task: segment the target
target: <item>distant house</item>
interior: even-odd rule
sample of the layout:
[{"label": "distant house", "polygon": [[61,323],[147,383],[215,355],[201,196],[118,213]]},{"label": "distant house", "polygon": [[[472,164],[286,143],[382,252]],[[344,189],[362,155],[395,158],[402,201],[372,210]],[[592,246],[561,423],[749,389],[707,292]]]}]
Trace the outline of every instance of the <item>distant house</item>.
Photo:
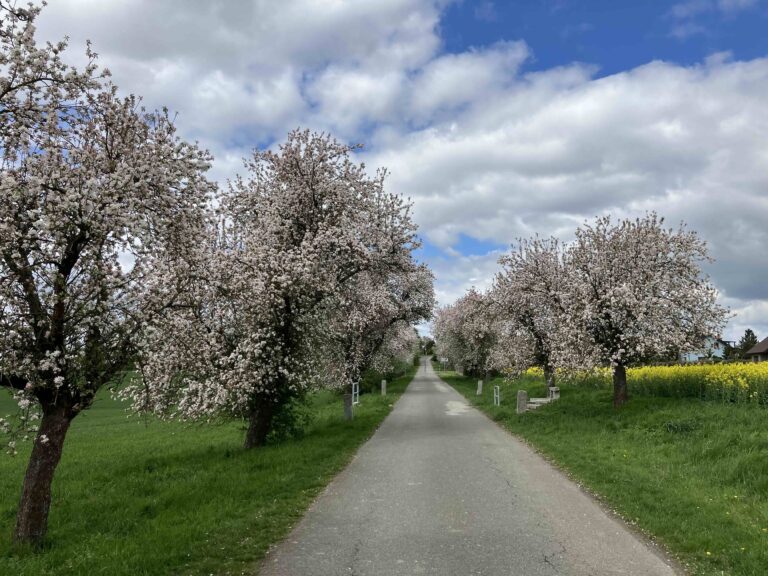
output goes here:
[{"label": "distant house", "polygon": [[728,344],[726,341],[713,337],[707,337],[699,349],[680,353],[680,363],[692,363],[708,359],[716,358],[723,359],[725,355],[726,348]]},{"label": "distant house", "polygon": [[745,351],[744,357],[755,362],[766,361],[768,360],[768,338],[766,338],[760,342],[746,352]]}]

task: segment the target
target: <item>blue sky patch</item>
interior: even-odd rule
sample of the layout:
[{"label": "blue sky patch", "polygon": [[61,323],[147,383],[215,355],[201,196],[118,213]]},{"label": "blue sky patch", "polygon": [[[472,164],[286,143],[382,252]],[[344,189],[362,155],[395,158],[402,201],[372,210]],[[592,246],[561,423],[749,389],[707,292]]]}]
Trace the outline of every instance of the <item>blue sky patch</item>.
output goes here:
[{"label": "blue sky patch", "polygon": [[736,59],[745,60],[764,56],[768,45],[768,7],[766,2],[745,0],[692,0],[678,3],[655,0],[636,2],[609,0],[568,1],[560,0],[497,2],[478,0],[451,4],[440,23],[445,49],[449,52],[462,52],[471,47],[488,46],[500,40],[524,40],[533,52],[533,58],[527,62],[526,70],[544,70],[578,61],[598,65],[600,75],[608,75],[638,66],[653,60],[663,60],[685,65],[697,64],[714,53],[728,51]]}]

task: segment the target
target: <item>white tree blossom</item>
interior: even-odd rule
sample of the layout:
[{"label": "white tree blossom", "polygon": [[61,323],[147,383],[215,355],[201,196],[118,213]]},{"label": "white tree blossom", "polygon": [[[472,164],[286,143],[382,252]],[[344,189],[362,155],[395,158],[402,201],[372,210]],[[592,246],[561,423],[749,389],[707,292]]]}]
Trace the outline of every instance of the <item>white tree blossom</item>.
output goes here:
[{"label": "white tree blossom", "polygon": [[[39,10],[31,6],[23,11],[3,5],[0,29],[0,148],[1,152],[0,209],[0,386],[11,389],[19,403],[21,435],[30,433],[31,411],[39,410],[40,422],[24,482],[15,535],[19,542],[39,543],[45,535],[53,474],[61,456],[64,439],[72,419],[90,406],[97,391],[123,371],[132,359],[136,334],[146,320],[168,308],[184,287],[182,256],[193,252],[203,236],[206,200],[211,188],[204,175],[211,161],[207,153],[177,138],[167,113],[145,113],[135,97],[120,98],[105,77],[98,77],[93,62],[80,72],[63,65],[59,59],[64,43],[37,48],[34,42],[34,20]],[[7,420],[0,427],[13,432]],[[11,436],[11,450],[20,437]]]},{"label": "white tree blossom", "polygon": [[575,243],[567,250],[566,261],[568,293],[567,310],[570,358],[573,363],[583,363],[583,357],[577,353],[581,349],[591,347],[599,361],[612,365],[614,378],[614,406],[621,406],[627,400],[626,365],[655,356],[673,353],[678,350],[695,348],[708,336],[720,334],[726,318],[726,310],[717,304],[717,292],[703,273],[700,264],[709,259],[705,242],[682,225],[677,229],[665,228],[662,219],[653,212],[635,220],[622,220],[614,224],[609,217],[600,217],[592,224],[585,224],[577,230]]},{"label": "white tree blossom", "polygon": [[398,365],[412,362],[414,358],[420,349],[420,342],[418,333],[412,325],[402,322],[398,322],[392,326],[379,348],[373,356],[367,367],[381,374],[386,374],[394,371]]},{"label": "white tree blossom", "polygon": [[493,368],[493,351],[496,345],[497,331],[496,321],[489,297],[472,288],[453,304],[438,309],[433,326],[438,356],[447,358],[456,369],[470,375],[481,375]]},{"label": "white tree blossom", "polygon": [[[190,307],[162,319],[148,334],[142,353],[143,384],[130,390],[140,408],[171,416],[196,419],[227,415],[247,418],[246,448],[265,443],[275,417],[293,399],[326,382],[321,378],[326,327],[323,322],[326,303],[342,298],[344,290],[364,274],[405,269],[416,241],[407,203],[384,190],[384,170],[369,178],[363,165],[353,164],[350,155],[353,150],[326,135],[294,130],[278,151],[257,151],[247,164],[248,178],[236,178],[221,199],[221,224],[216,242],[211,242],[206,269],[200,272],[200,280],[188,296]],[[184,335],[174,339],[164,337],[170,332]]]},{"label": "white tree blossom", "polygon": [[564,299],[567,286],[563,258],[563,252],[556,238],[543,239],[536,237],[528,240],[520,240],[517,246],[499,260],[502,269],[496,276],[488,297],[493,304],[498,334],[493,352],[493,362],[497,368],[509,372],[518,373],[533,365],[542,367],[548,384],[554,385],[555,351],[562,338],[560,332],[565,314]]},{"label": "white tree blossom", "polygon": [[331,365],[344,370],[339,379],[346,385],[358,381],[367,369],[372,368],[382,371],[388,371],[396,360],[401,360],[406,353],[413,355],[418,339],[413,328],[413,324],[430,319],[435,304],[432,273],[424,265],[416,265],[411,259],[404,259],[398,270],[389,266],[377,273],[372,271],[360,274],[341,291],[336,298],[328,301],[326,326],[331,338]]}]

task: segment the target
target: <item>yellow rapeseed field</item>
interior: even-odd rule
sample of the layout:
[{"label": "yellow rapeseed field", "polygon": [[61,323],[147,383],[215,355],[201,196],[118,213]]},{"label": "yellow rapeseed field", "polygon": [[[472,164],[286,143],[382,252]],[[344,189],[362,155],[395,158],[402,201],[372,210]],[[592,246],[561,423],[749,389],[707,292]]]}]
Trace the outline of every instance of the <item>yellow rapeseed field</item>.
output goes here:
[{"label": "yellow rapeseed field", "polygon": [[[632,367],[627,370],[627,377],[630,393],[664,396],[693,397],[731,402],[756,402],[768,406],[768,362],[755,363],[699,364],[684,365]],[[611,372],[609,368],[600,368],[592,370],[574,373],[559,373],[560,383],[584,386],[607,387],[611,385]],[[542,370],[534,368],[526,372],[532,376],[539,376]]]}]

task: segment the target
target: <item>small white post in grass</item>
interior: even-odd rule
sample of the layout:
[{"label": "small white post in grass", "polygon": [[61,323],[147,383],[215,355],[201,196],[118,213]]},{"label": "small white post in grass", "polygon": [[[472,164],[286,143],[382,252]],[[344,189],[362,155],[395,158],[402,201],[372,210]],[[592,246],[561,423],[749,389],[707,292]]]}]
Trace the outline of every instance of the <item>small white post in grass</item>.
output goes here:
[{"label": "small white post in grass", "polygon": [[476,396],[477,394],[478,396],[482,394],[483,385],[483,381],[482,380],[478,380]]},{"label": "small white post in grass", "polygon": [[359,382],[353,382],[352,387],[352,404],[355,405],[359,404]]},{"label": "small white post in grass", "polygon": [[551,400],[555,400],[559,399],[560,395],[560,391],[559,387],[553,386],[548,388],[548,398]]},{"label": "small white post in grass", "polygon": [[494,387],[494,405],[499,407],[500,403],[500,388],[497,384]]},{"label": "small white post in grass", "polygon": [[386,379],[382,379],[381,384],[381,394],[382,396],[386,396],[387,394],[387,383]]}]

